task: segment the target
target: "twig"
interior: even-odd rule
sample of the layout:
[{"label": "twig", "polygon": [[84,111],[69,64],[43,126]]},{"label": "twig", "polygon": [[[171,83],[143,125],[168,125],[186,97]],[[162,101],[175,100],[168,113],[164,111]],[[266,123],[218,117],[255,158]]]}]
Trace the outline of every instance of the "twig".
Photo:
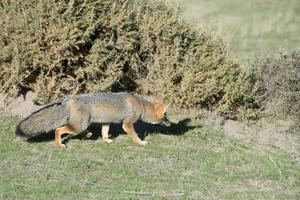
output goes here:
[{"label": "twig", "polygon": [[148,192],[143,192],[129,191],[124,191],[121,193],[130,194],[143,195],[144,196],[149,195],[153,196],[153,194]]},{"label": "twig", "polygon": [[281,170],[274,160],[272,158],[269,154],[268,156],[269,158],[272,162],[278,169],[280,177],[280,182],[281,180],[282,174]]},{"label": "twig", "polygon": [[186,193],[166,193],[162,194],[156,193],[158,194],[146,192],[129,191],[123,191],[123,193],[130,194],[142,195],[144,196],[149,195],[153,196],[168,197],[173,197],[182,196]]},{"label": "twig", "polygon": [[182,196],[186,193],[169,193],[171,194],[167,194],[159,195],[162,197],[173,197]]}]

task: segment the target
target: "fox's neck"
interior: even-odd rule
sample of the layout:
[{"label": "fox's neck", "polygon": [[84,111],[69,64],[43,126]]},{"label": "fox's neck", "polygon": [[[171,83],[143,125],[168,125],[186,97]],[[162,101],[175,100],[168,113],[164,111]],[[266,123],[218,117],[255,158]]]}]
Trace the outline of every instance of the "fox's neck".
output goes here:
[{"label": "fox's neck", "polygon": [[155,111],[154,113],[154,107],[153,103],[150,102],[146,100],[142,99],[141,98],[141,103],[143,107],[143,112],[140,119],[145,122],[149,122],[155,117],[154,115]]}]

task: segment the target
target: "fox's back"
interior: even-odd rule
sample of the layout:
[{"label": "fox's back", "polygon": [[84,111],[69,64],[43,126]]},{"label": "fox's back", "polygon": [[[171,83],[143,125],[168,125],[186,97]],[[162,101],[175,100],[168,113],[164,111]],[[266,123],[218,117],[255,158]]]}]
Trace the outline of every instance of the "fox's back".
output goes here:
[{"label": "fox's back", "polygon": [[125,98],[131,94],[125,93],[90,93],[88,94],[84,94],[75,96],[70,99],[78,100],[78,101],[83,103],[87,103],[91,104],[92,103],[107,102],[112,102],[115,104],[122,104],[120,103],[124,102]]},{"label": "fox's back", "polygon": [[123,121],[132,111],[132,106],[128,104],[128,98],[134,97],[130,94],[126,93],[92,93],[90,94],[79,95],[71,98],[78,107],[79,107],[80,111],[87,112],[89,113],[91,118],[90,120],[91,122],[110,123],[118,123]]}]

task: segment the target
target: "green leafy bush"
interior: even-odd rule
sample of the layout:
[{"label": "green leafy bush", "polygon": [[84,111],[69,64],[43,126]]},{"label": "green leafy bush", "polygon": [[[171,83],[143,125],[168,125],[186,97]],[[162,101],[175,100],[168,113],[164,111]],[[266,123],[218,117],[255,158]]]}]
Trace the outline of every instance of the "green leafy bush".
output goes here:
[{"label": "green leafy bush", "polygon": [[246,116],[254,116],[256,106],[256,84],[252,76],[242,71],[239,62],[228,57],[225,44],[206,31],[199,31],[179,19],[172,9],[161,3],[149,1],[93,0],[89,1],[79,0],[62,1],[52,0],[29,0],[25,1],[17,0],[3,0],[0,4],[0,24],[3,30],[0,34],[0,44],[3,48],[0,55],[0,77],[1,91],[7,92],[12,95],[32,90],[37,93],[36,102],[42,104],[53,101],[65,95],[74,95],[80,93],[114,91],[128,91],[151,95],[163,96],[172,101],[175,106],[207,108],[229,117]]}]

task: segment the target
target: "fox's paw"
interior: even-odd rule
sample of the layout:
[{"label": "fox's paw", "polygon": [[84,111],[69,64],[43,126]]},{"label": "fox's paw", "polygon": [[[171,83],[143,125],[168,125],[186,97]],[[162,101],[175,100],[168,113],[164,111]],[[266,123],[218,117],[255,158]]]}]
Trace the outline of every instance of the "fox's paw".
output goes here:
[{"label": "fox's paw", "polygon": [[68,147],[66,145],[61,143],[62,144],[56,144],[57,147],[62,149],[66,149]]},{"label": "fox's paw", "polygon": [[139,144],[144,146],[148,144],[148,141],[143,140],[145,141],[140,141]]},{"label": "fox's paw", "polygon": [[113,140],[111,139],[104,139],[102,140],[106,143],[110,143],[108,144],[113,143]]}]

